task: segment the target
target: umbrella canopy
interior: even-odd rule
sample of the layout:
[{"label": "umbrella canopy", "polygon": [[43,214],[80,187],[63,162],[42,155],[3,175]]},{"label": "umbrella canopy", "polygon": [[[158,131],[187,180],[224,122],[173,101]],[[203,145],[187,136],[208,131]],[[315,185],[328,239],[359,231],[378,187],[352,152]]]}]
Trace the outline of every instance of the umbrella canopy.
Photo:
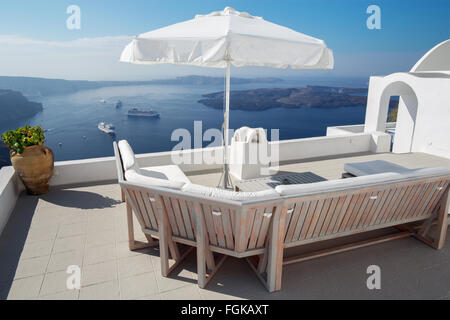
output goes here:
[{"label": "umbrella canopy", "polygon": [[121,54],[120,61],[138,64],[172,64],[219,68],[226,68],[226,87],[224,121],[223,125],[224,139],[224,172],[222,178],[223,188],[227,188],[229,183],[227,159],[227,149],[229,136],[230,68],[231,64],[238,67],[247,66],[257,66],[278,68],[309,69],[332,69],[334,65],[333,53],[327,47],[323,41],[267,21],[260,17],[253,16],[245,12],[239,12],[227,6],[223,11],[219,11],[204,15],[198,15],[193,19],[148,32],[133,38],[132,42],[127,45]]},{"label": "umbrella canopy", "polygon": [[205,15],[198,15],[193,19],[148,32],[135,37],[131,43],[127,45],[121,56],[120,61],[138,64],[174,64],[221,68],[226,68],[228,62],[235,66],[261,66],[278,68],[309,69],[333,69],[333,56],[332,51],[328,49],[323,41],[267,21],[260,17],[256,17],[244,12],[236,12],[233,8],[227,7],[223,11],[215,12]]}]

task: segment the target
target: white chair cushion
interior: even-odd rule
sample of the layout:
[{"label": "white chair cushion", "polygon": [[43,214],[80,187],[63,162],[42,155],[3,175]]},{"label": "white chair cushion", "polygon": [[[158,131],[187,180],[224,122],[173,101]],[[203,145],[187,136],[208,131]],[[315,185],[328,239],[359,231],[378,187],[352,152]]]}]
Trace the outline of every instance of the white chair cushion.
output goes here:
[{"label": "white chair cushion", "polygon": [[125,171],[132,169],[136,171],[138,173],[140,169],[135,157],[135,155],[131,147],[128,142],[128,141],[124,140],[120,140],[118,144],[123,165]]},{"label": "white chair cushion", "polygon": [[240,142],[249,143],[249,142],[256,143],[267,143],[267,139],[265,130],[262,128],[250,128],[246,126],[245,126],[236,130],[233,138],[232,141],[236,142]]},{"label": "white chair cushion", "polygon": [[229,200],[240,201],[270,199],[274,199],[279,197],[279,194],[274,189],[270,189],[262,191],[254,192],[238,192],[211,187],[195,184],[190,183],[183,186],[182,191],[194,195],[200,195],[204,197],[219,200]]},{"label": "white chair cushion", "polygon": [[142,174],[132,169],[125,171],[125,179],[129,182],[136,183],[144,185],[151,186],[163,187],[172,189],[181,190],[186,183],[187,182],[181,181],[177,181],[165,179],[157,178]]},{"label": "white chair cushion", "polygon": [[373,160],[375,161],[362,162],[348,163],[344,164],[344,171],[356,176],[359,176],[375,174],[390,172],[403,173],[407,173],[418,169],[409,169],[405,167],[401,166],[397,164],[382,160]]},{"label": "white chair cushion", "polygon": [[177,165],[166,165],[164,166],[156,166],[150,167],[140,168],[140,172],[141,174],[149,177],[168,180],[181,182],[190,183],[190,181],[183,172]]},{"label": "white chair cushion", "polygon": [[442,167],[436,167],[432,168],[427,168],[412,170],[406,173],[392,173],[392,172],[362,176],[358,177],[336,180],[332,180],[307,184],[285,185],[276,186],[275,190],[283,196],[301,196],[329,192],[341,191],[354,189],[358,189],[374,185],[380,185],[390,183],[412,180],[421,178],[434,177],[446,175],[450,175],[450,169]]}]

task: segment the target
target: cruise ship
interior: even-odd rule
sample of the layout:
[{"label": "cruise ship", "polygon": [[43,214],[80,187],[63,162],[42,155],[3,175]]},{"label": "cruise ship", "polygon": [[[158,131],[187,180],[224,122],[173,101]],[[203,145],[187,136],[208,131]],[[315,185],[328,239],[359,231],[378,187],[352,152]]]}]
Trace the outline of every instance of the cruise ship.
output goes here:
[{"label": "cruise ship", "polygon": [[145,110],[140,110],[136,108],[133,108],[128,111],[128,116],[135,117],[148,117],[157,118],[160,116],[159,112],[153,110],[143,111]]}]

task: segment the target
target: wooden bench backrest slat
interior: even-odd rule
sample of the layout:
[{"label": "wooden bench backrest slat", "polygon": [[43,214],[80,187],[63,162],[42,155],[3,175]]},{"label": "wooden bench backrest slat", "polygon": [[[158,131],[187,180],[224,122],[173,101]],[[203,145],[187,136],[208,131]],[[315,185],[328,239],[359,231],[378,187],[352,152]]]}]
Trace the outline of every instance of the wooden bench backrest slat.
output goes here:
[{"label": "wooden bench backrest slat", "polygon": [[181,236],[181,234],[178,228],[178,226],[173,213],[172,215],[173,210],[171,202],[169,198],[165,196],[161,196],[162,200],[163,200],[163,204],[168,214],[169,225],[170,225],[172,232],[173,235],[177,236]]},{"label": "wooden bench backrest slat", "polygon": [[291,208],[286,216],[285,243],[299,242],[324,237],[329,238],[334,235],[362,232],[367,229],[382,228],[388,225],[410,221],[425,219],[429,217],[449,184],[448,177],[440,177],[433,179],[425,179],[412,182],[408,185],[404,184],[394,184],[388,185],[383,188],[368,188],[351,192],[346,195],[329,193],[319,197],[298,198],[296,203],[291,197],[287,208]]},{"label": "wooden bench backrest slat", "polygon": [[190,239],[195,239],[195,231],[193,227],[191,218],[187,206],[186,201],[182,200],[178,200],[178,204],[181,211],[186,230],[187,236]]},{"label": "wooden bench backrest slat", "polygon": [[170,201],[172,209],[170,213],[170,211],[168,212],[169,216],[171,212],[173,213],[177,225],[178,233],[179,231],[179,236],[184,238],[188,238],[185,222],[183,218],[177,198],[168,197],[168,201]]},{"label": "wooden bench backrest slat", "polygon": [[158,227],[152,224],[149,218],[149,214],[148,214],[146,205],[144,203],[142,192],[138,191],[133,191],[134,196],[137,202],[139,212],[143,218],[145,222],[145,226],[150,228],[153,229],[157,228]]}]

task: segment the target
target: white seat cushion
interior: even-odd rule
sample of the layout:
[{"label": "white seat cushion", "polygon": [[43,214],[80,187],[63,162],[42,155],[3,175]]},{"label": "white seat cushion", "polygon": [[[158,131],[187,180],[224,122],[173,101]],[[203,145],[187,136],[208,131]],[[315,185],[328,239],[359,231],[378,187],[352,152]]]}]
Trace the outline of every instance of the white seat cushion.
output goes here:
[{"label": "white seat cushion", "polygon": [[135,155],[129,143],[125,140],[121,140],[118,144],[123,165],[125,172],[125,178],[128,182],[132,182],[150,186],[157,186],[180,190],[186,183],[190,183],[189,179],[184,174],[179,167],[175,165],[159,166],[140,168],[136,160]]},{"label": "white seat cushion", "polygon": [[180,190],[187,183],[183,181],[178,181],[172,180],[153,177],[149,175],[145,175],[138,172],[132,169],[125,171],[125,179],[129,182],[136,183],[144,185],[151,186],[163,187],[173,189]]},{"label": "white seat cushion", "polygon": [[190,181],[183,172],[177,165],[166,165],[164,166],[156,166],[150,167],[140,168],[140,173],[143,175],[154,178],[176,181],[187,183],[190,183]]},{"label": "white seat cushion", "polygon": [[135,155],[131,147],[128,142],[128,141],[124,140],[120,140],[122,141],[119,141],[118,146],[124,169],[126,171],[131,169],[137,171],[135,172],[139,172],[140,169],[135,157]]},{"label": "white seat cushion", "polygon": [[253,200],[274,199],[279,197],[279,194],[274,189],[270,189],[262,191],[254,192],[238,192],[211,187],[195,184],[190,183],[185,185],[182,189],[183,192],[189,193],[193,195],[200,195],[207,198],[219,200],[227,200],[242,201]]},{"label": "white seat cushion", "polygon": [[404,167],[397,164],[382,160],[376,160],[372,161],[364,162],[346,163],[344,166],[344,171],[349,173],[355,176],[359,176],[375,174],[390,172],[401,173],[405,173],[410,172],[417,169],[409,169]]},{"label": "white seat cushion", "polygon": [[276,186],[275,190],[283,196],[302,196],[321,193],[358,189],[374,185],[381,185],[389,183],[399,182],[423,178],[450,175],[450,169],[442,167],[435,167],[431,168],[427,168],[412,170],[406,173],[384,173],[337,180],[332,180],[307,184],[285,185]]}]

